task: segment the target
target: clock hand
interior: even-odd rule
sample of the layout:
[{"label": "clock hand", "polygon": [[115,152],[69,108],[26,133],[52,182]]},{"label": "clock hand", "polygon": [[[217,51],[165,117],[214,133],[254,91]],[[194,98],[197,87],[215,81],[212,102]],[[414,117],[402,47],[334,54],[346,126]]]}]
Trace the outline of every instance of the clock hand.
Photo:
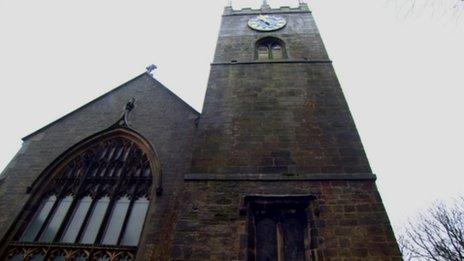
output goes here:
[{"label": "clock hand", "polygon": [[262,16],[258,16],[258,19],[262,21],[268,25],[270,25],[270,21],[269,23],[268,19],[261,15]]}]

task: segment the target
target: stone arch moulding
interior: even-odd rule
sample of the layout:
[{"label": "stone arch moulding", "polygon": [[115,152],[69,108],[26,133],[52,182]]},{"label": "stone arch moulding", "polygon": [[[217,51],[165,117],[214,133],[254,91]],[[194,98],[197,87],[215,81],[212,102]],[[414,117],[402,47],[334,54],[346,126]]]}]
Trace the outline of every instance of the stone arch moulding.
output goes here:
[{"label": "stone arch moulding", "polygon": [[162,171],[158,156],[155,150],[149,141],[146,139],[139,133],[133,129],[118,122],[109,128],[92,135],[80,141],[76,144],[72,146],[55,159],[50,165],[46,167],[44,171],[33,181],[31,185],[27,187],[26,193],[31,194],[37,193],[37,190],[44,185],[45,182],[55,174],[59,172],[59,168],[64,166],[73,159],[72,155],[77,155],[96,142],[105,139],[110,139],[113,137],[120,137],[129,139],[136,143],[141,148],[143,148],[149,157],[152,165],[152,173],[154,181],[154,186],[156,194],[161,195],[163,190],[162,185]]},{"label": "stone arch moulding", "polygon": [[[155,150],[149,141],[136,131],[129,127],[126,120],[121,121],[104,130],[82,140],[68,149],[59,156],[47,167],[39,175],[32,183],[25,192],[31,195],[22,208],[20,212],[13,221],[0,242],[0,256],[3,258],[7,256],[13,242],[17,243],[18,249],[24,245],[26,250],[27,244],[19,243],[19,235],[24,232],[29,223],[38,210],[40,204],[43,204],[45,196],[49,194],[50,187],[70,164],[77,158],[95,145],[105,142],[110,142],[117,139],[127,141],[141,151],[143,155],[148,163],[150,172],[150,185],[148,185],[144,192],[135,192],[138,186],[134,185],[133,193],[146,193],[149,200],[144,220],[137,245],[131,248],[124,248],[118,249],[117,245],[108,249],[101,248],[98,244],[91,244],[90,249],[95,253],[110,250],[128,257],[132,260],[141,255],[144,250],[148,228],[145,224],[150,223],[151,214],[154,210],[156,197],[162,194],[162,172],[160,163]],[[52,251],[63,253],[72,250],[79,250],[79,244],[74,246],[68,244],[69,248],[57,249]],[[102,227],[107,226],[112,219],[111,212],[116,211],[109,206],[107,211],[106,218],[106,223],[101,224]],[[71,223],[72,214],[68,213],[61,226],[61,233],[64,234],[64,226]],[[131,217],[128,211],[124,223],[128,224]],[[119,236],[119,242],[123,241],[124,233],[122,229]],[[77,212],[77,202],[73,210]],[[120,177],[118,183],[124,183]],[[87,214],[87,219],[93,214]],[[29,243],[33,249],[34,243]],[[44,222],[42,229],[47,226]],[[99,235],[100,239],[105,235]],[[83,223],[84,226],[89,223]],[[73,209],[69,209],[71,213]]]}]

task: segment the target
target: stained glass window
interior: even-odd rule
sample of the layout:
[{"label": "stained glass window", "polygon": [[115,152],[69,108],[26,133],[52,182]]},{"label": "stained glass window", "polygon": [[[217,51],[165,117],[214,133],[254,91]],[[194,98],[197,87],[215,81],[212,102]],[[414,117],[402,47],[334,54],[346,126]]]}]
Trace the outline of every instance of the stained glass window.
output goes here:
[{"label": "stained glass window", "polygon": [[[91,251],[74,251],[71,259],[76,260],[104,259],[106,254],[112,251],[128,260],[133,259],[141,234],[146,214],[148,210],[152,179],[152,163],[149,159],[147,147],[143,149],[136,142],[124,136],[115,135],[91,144],[79,149],[80,153],[71,156],[65,160],[66,164],[59,167],[57,172],[50,174],[51,178],[42,194],[39,205],[35,208],[17,237],[17,241],[13,242],[8,249],[8,260],[22,260],[25,249],[22,244],[27,243],[27,250],[35,254],[28,254],[29,260],[64,260],[65,256],[61,251],[71,244],[84,250],[90,246],[99,246],[102,251],[95,253]],[[104,250],[106,246],[111,246],[109,250]],[[45,249],[42,244],[48,244]]]}]

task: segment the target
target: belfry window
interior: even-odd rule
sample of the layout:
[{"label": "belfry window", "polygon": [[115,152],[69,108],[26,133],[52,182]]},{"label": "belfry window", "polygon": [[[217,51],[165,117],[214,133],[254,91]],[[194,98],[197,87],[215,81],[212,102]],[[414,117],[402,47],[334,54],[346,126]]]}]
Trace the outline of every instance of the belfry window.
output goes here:
[{"label": "belfry window", "polygon": [[282,59],[283,57],[283,50],[281,45],[277,43],[274,43],[271,47],[271,53],[272,59]]},{"label": "belfry window", "polygon": [[257,47],[258,55],[258,59],[261,60],[265,60],[269,59],[269,46],[265,45],[261,45]]},{"label": "belfry window", "polygon": [[7,249],[7,260],[85,260],[104,260],[111,255],[118,256],[117,260],[133,260],[137,249],[150,202],[153,168],[152,157],[149,150],[140,146],[138,142],[124,136],[111,135],[78,150],[81,152],[72,155],[50,173],[51,179],[46,182],[46,189],[37,200],[38,204],[29,215],[24,217],[24,224],[19,227],[16,237],[9,245]]},{"label": "belfry window", "polygon": [[280,197],[272,196],[268,197],[264,196],[249,196],[245,199],[247,206],[249,222],[248,255],[248,260],[274,260],[278,261],[289,260],[314,260],[315,254],[315,247],[311,225],[312,223],[308,217],[308,206],[312,196],[298,196]]},{"label": "belfry window", "polygon": [[279,39],[272,37],[265,37],[267,38],[260,39],[256,44],[256,59],[259,60],[275,60],[282,59],[286,58],[285,46],[283,42]]}]

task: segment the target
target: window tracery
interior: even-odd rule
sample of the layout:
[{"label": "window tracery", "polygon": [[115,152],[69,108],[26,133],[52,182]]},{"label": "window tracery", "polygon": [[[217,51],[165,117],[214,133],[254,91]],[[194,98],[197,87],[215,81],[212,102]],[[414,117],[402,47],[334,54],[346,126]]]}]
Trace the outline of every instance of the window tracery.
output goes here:
[{"label": "window tracery", "polygon": [[150,202],[153,179],[153,173],[154,164],[149,150],[125,135],[104,135],[99,141],[93,142],[69,157],[65,158],[63,163],[50,173],[51,180],[45,184],[47,189],[40,192],[39,204],[33,209],[33,213],[23,219],[27,221],[17,230],[16,235],[7,247],[6,254],[8,260],[133,260],[135,256]]}]

